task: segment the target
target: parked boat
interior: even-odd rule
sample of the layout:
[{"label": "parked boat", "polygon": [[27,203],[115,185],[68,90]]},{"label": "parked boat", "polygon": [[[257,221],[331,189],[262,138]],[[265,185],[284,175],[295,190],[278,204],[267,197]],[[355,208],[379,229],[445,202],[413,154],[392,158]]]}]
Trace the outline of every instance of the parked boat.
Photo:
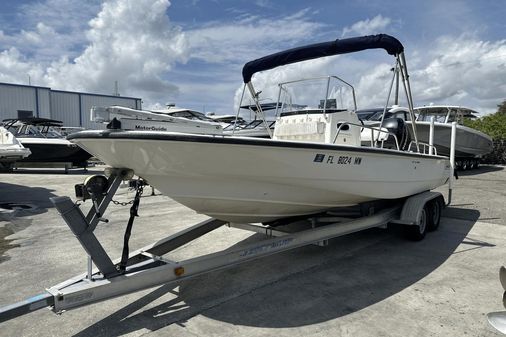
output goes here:
[{"label": "parked boat", "polygon": [[203,113],[198,111],[186,108],[178,107],[174,104],[167,104],[165,108],[161,109],[154,109],[148,110],[151,112],[185,119],[197,121],[211,122],[216,122],[212,117],[207,116]]},{"label": "parked boat", "polygon": [[213,114],[207,114],[206,116],[210,118],[215,122],[217,122],[225,126],[236,123],[237,124],[241,125],[247,123],[242,117],[237,118],[236,115],[217,115]]},{"label": "parked boat", "polygon": [[[327,76],[317,79],[304,79],[279,84],[280,92],[276,110],[276,121],[272,138],[265,139],[224,135],[209,135],[184,133],[110,130],[78,132],[68,138],[112,167],[127,167],[168,196],[196,211],[225,221],[236,222],[271,222],[279,219],[322,212],[338,206],[347,206],[378,199],[398,199],[435,188],[446,183],[449,178],[450,166],[448,158],[419,152],[411,152],[399,147],[395,149],[361,146],[360,131],[363,127],[355,113],[357,109],[353,86],[336,76]],[[331,41],[287,50],[249,62],[243,68],[244,91],[248,90],[256,104],[258,116],[266,121],[260,102],[260,98],[251,81],[253,74],[288,64],[316,58],[378,48],[384,49],[396,59],[395,67],[399,69],[407,86],[410,108],[412,103],[403,45],[390,35],[377,35]],[[304,86],[306,81],[320,81],[324,90],[316,95],[305,95],[308,101],[297,105],[290,85]],[[419,149],[416,132],[414,128],[414,147]]]},{"label": "parked boat", "polygon": [[[492,151],[493,147],[493,142],[492,138],[482,132],[463,125],[464,118],[475,119],[477,112],[466,107],[445,105],[440,105],[436,106],[427,106],[414,108],[418,138],[422,142],[429,143],[430,121],[434,117],[434,146],[438,154],[445,156],[449,156],[450,151],[451,131],[451,126],[452,122],[457,122],[456,141],[456,167],[463,170],[477,168],[482,157]],[[365,124],[380,126],[384,108],[373,108],[361,112]],[[407,108],[403,107],[394,106],[387,109],[386,118],[399,118],[404,120],[408,125],[411,124],[410,116]],[[369,133],[366,129],[363,133],[362,141],[366,142],[371,138]],[[379,135],[375,134],[376,139],[379,140],[384,134]]]},{"label": "parked boat", "polygon": [[428,142],[431,116],[434,118],[434,145],[437,149],[437,153],[445,156],[449,156],[451,129],[451,122],[457,122],[456,145],[456,166],[464,170],[478,167],[480,159],[485,155],[491,152],[493,148],[493,142],[492,138],[484,133],[466,126],[463,123],[465,118],[473,119],[477,117],[477,112],[469,108],[458,106],[440,105],[442,106],[427,106],[415,108],[415,112],[418,116],[416,122],[420,140]]},{"label": "parked boat", "polygon": [[25,148],[13,134],[6,129],[0,125],[0,171],[6,171],[11,170],[15,162],[24,158],[28,157],[31,153],[29,149]]},{"label": "parked boat", "polygon": [[53,127],[61,127],[63,123],[57,120],[34,117],[10,119],[3,120],[4,127],[14,134],[20,143],[31,151],[31,156],[18,161],[22,163],[70,163],[75,167],[87,167],[87,161],[91,156],[89,153],[69,141],[56,131]]},{"label": "parked boat", "polygon": [[[186,115],[182,113],[193,113],[194,111],[180,108],[178,114],[174,111],[167,113],[166,110],[159,110],[151,111],[134,109],[118,106],[109,106],[107,107],[92,107],[91,112],[91,120],[98,123],[106,123],[108,129],[137,130],[140,131],[164,131],[194,133],[215,134],[223,134],[222,126],[208,118],[202,119],[198,112],[196,114]],[[188,116],[196,116],[198,117],[192,118]]]},{"label": "parked boat", "polygon": [[[249,115],[249,120],[242,120],[239,110],[236,116],[235,115],[236,120],[232,120],[228,126],[224,128],[224,133],[229,135],[238,136],[262,138],[272,138],[275,124],[275,117],[270,118],[266,116],[263,118],[259,115],[257,105],[253,104],[241,105],[240,109],[244,110],[243,115]],[[261,103],[260,105],[262,112],[274,111],[278,105],[275,101],[274,103]]]}]

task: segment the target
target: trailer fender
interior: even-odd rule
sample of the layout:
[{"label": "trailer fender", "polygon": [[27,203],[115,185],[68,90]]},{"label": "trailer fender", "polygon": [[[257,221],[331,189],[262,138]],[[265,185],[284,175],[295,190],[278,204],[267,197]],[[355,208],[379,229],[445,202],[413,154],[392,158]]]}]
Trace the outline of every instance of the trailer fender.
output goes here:
[{"label": "trailer fender", "polygon": [[408,225],[418,225],[418,220],[422,211],[427,203],[435,199],[439,204],[440,208],[445,205],[444,198],[442,194],[438,192],[427,191],[408,197],[404,202],[399,219],[390,222],[399,224]]}]

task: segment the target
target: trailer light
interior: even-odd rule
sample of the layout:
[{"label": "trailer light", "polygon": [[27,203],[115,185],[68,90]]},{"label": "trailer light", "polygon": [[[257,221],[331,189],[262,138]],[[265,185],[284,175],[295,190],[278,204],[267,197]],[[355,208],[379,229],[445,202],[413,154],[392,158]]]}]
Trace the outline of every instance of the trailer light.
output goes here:
[{"label": "trailer light", "polygon": [[185,267],[180,266],[178,268],[177,266],[174,270],[175,275],[178,276],[178,277],[183,275],[185,271],[184,268]]}]

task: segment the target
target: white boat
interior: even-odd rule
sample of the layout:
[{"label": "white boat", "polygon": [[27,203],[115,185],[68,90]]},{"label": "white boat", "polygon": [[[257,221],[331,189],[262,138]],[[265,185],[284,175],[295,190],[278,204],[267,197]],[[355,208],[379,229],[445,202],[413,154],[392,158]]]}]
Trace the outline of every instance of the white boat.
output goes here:
[{"label": "white boat", "polygon": [[[274,132],[275,120],[269,117],[263,118],[258,114],[257,104],[241,105],[240,108],[246,111],[242,115],[249,115],[249,119],[247,120],[242,119],[239,111],[230,122],[228,126],[224,128],[224,133],[235,136],[263,138],[271,138]],[[261,103],[260,106],[262,113],[269,111],[273,111],[278,106],[276,102],[272,103]]]},{"label": "white boat", "polygon": [[31,151],[30,156],[18,161],[21,163],[45,163],[69,163],[75,167],[87,167],[87,161],[91,155],[66,139],[53,128],[56,127],[62,127],[62,121],[43,118],[33,117],[24,118],[8,119],[3,121],[4,125],[9,131],[13,133],[20,143]]},{"label": "white boat", "polygon": [[29,149],[25,148],[13,134],[6,129],[0,125],[0,170],[10,170],[15,162],[24,158],[28,157],[31,153]]},{"label": "white boat", "polygon": [[176,108],[168,113],[170,109],[149,111],[147,110],[140,110],[119,106],[108,106],[106,107],[92,107],[91,112],[91,120],[98,123],[106,123],[108,129],[137,130],[140,131],[167,131],[189,133],[222,134],[223,130],[221,125],[208,118],[204,119],[200,116],[196,114],[205,115],[195,112],[195,118],[191,118],[185,113],[193,113],[194,111]]},{"label": "white boat", "polygon": [[[361,146],[360,131],[362,127],[355,113],[356,103],[353,87],[336,76],[322,77],[324,90],[312,104],[292,104],[291,85],[305,85],[303,79],[280,84],[279,105],[276,109],[277,118],[272,140],[224,135],[210,135],[152,131],[125,131],[115,130],[79,132],[68,137],[74,142],[111,166],[129,168],[169,197],[201,213],[229,222],[269,222],[284,218],[323,212],[335,207],[353,205],[376,199],[399,199],[443,185],[449,180],[450,166],[448,158],[419,152]],[[410,96],[409,85],[402,44],[390,35],[379,35],[339,40],[292,49],[249,62],[243,68],[244,89],[248,89],[257,104],[259,116],[263,115],[258,95],[251,82],[253,73],[304,60],[374,48],[382,48],[396,57],[396,67],[400,68]],[[344,89],[348,90],[347,100],[342,99]],[[307,95],[309,100],[314,100],[315,95]]]},{"label": "white boat", "polygon": [[274,131],[275,120],[269,120],[265,122],[262,120],[257,119],[239,124],[233,122],[223,129],[225,135],[248,137],[265,138],[271,138]]}]

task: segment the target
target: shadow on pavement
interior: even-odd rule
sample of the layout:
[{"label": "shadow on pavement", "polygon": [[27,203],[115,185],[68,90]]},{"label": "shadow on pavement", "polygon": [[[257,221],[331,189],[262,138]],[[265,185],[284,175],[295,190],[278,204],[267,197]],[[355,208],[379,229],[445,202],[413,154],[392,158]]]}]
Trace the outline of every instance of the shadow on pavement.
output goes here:
[{"label": "shadow on pavement", "polygon": [[458,172],[458,176],[471,176],[486,173],[500,171],[504,169],[505,168],[501,166],[487,165],[484,164],[477,169],[463,171],[459,170]]},{"label": "shadow on pavement", "polygon": [[30,226],[32,222],[31,216],[37,215],[47,212],[47,209],[53,206],[48,198],[56,196],[52,190],[40,187],[31,187],[20,185],[0,182],[0,221],[6,222],[0,229],[0,263],[8,259],[2,254],[10,249],[17,247],[11,244],[12,240],[8,240],[7,237]]},{"label": "shadow on pavement", "polygon": [[1,218],[3,214],[11,213],[15,211],[17,217],[25,215],[31,215],[43,213],[47,211],[47,208],[52,208],[53,206],[48,198],[57,196],[51,192],[55,191],[53,190],[41,187],[33,187],[8,183],[0,182],[0,220],[6,220]]},{"label": "shadow on pavement", "polygon": [[[469,222],[459,222],[446,228],[443,224],[438,231],[429,234],[421,242],[410,242],[390,231],[373,229],[334,239],[325,247],[309,246],[258,260],[222,271],[218,271],[194,278],[180,284],[179,293],[174,292],[175,285],[164,285],[80,332],[76,336],[94,336],[101,334],[116,336],[143,329],[154,331],[174,323],[184,326],[185,322],[195,315],[202,315],[212,319],[236,325],[270,328],[298,327],[328,321],[360,310],[383,300],[414,284],[436,269],[451,256],[459,245],[470,242],[472,250],[491,245],[486,242],[464,241],[480,214],[477,210],[449,209],[453,212],[466,212],[465,217]],[[168,301],[145,310],[141,308],[165,295],[172,296]],[[261,238],[260,234],[254,235],[236,245]]]}]

